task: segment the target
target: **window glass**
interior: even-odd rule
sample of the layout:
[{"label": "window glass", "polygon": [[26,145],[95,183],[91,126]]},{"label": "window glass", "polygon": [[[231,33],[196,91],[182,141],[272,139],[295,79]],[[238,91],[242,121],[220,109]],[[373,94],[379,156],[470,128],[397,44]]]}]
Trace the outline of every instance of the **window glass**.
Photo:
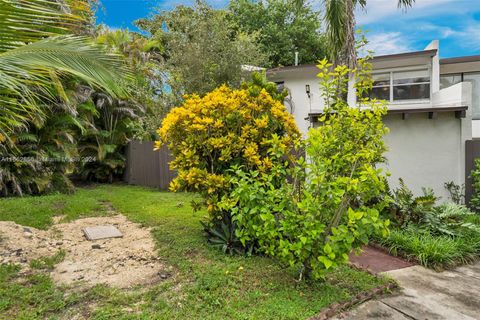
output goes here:
[{"label": "window glass", "polygon": [[384,73],[380,74],[372,74],[372,78],[374,82],[373,85],[374,86],[378,86],[389,85],[390,83],[390,73]]},{"label": "window glass", "polygon": [[390,101],[390,87],[388,86],[385,87],[373,87],[370,95],[369,95],[371,99],[375,98],[378,99]]},{"label": "window glass", "polygon": [[428,72],[428,70],[416,70],[416,71],[394,72],[393,75],[393,85],[402,84],[425,83],[430,83],[430,78]]},{"label": "window glass", "polygon": [[441,75],[440,78],[440,89],[442,89],[447,88],[451,86],[459,83],[462,81],[461,76],[461,74],[449,74],[447,75]]},{"label": "window glass", "polygon": [[393,91],[393,100],[403,100],[424,99],[429,99],[430,95],[430,84],[417,84],[411,85],[404,85],[394,86]]},{"label": "window glass", "polygon": [[376,74],[372,74],[373,86],[371,91],[368,95],[371,99],[375,98],[389,101],[390,99],[390,73],[380,73]]},{"label": "window glass", "polygon": [[393,72],[393,100],[409,100],[430,99],[430,78],[428,70],[423,70],[406,71],[398,72]]},{"label": "window glass", "polygon": [[480,73],[465,73],[464,76],[464,81],[467,82],[471,82],[472,84],[472,113],[473,119],[478,120],[480,119]]}]

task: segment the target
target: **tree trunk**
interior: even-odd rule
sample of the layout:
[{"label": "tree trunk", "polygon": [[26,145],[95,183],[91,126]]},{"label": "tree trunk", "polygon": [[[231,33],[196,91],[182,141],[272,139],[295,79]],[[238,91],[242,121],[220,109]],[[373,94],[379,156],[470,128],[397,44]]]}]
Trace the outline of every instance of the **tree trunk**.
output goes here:
[{"label": "tree trunk", "polygon": [[355,6],[352,0],[345,0],[346,4],[346,13],[347,17],[345,40],[343,47],[341,51],[336,58],[335,65],[345,65],[352,69],[356,67],[357,61],[356,51],[355,46],[355,25],[356,25],[354,13]]},{"label": "tree trunk", "polygon": [[[346,29],[346,36],[344,45],[342,51],[341,55],[344,60],[340,64],[348,66],[348,68],[352,69],[356,68],[357,64],[357,54],[356,50],[355,29],[356,23],[354,14],[355,6],[352,0],[346,0],[347,20]],[[352,107],[356,107],[356,91],[354,86],[355,82],[355,78],[353,74],[349,73],[348,91],[346,99],[347,103]]]}]

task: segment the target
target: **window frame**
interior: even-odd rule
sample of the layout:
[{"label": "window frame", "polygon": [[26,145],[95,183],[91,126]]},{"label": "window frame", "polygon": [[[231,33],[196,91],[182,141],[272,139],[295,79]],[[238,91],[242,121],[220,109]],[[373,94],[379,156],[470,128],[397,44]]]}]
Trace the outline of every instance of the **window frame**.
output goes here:
[{"label": "window frame", "polygon": [[[390,74],[389,93],[390,93],[389,100],[386,100],[389,104],[394,105],[414,104],[423,103],[429,103],[431,99],[432,93],[432,85],[431,66],[423,66],[411,67],[406,67],[394,68],[386,70],[375,70],[372,72],[372,76],[376,74]],[[398,100],[394,100],[394,94],[393,90],[395,86],[419,85],[420,84],[429,84],[429,98],[418,99]],[[422,71],[425,71],[426,70],[429,78],[429,82],[423,82],[409,83],[394,85],[393,80],[393,74],[397,72]],[[374,87],[387,87],[383,85],[384,86],[371,86]]]},{"label": "window frame", "polygon": [[[452,73],[448,73],[440,74],[439,79],[439,84],[440,90],[442,90],[447,88],[449,87],[443,88],[441,88],[441,80],[442,76],[460,76],[460,82],[458,83],[464,82],[464,74],[467,73],[476,73],[474,72],[450,72]],[[478,73],[480,73],[479,71]],[[453,85],[455,85],[454,83]]]},{"label": "window frame", "polygon": [[[465,77],[465,75],[479,75],[480,77],[480,71],[470,71],[466,72],[462,72],[461,75],[462,82],[466,82]],[[480,115],[478,116],[477,116],[473,114],[473,110],[475,106],[473,104],[473,86],[472,89],[472,120],[480,120]],[[480,101],[479,102],[480,104]]]},{"label": "window frame", "polygon": [[372,78],[375,74],[376,75],[384,74],[389,76],[389,81],[388,85],[382,84],[384,85],[372,85],[372,94],[374,88],[383,88],[388,87],[389,89],[389,100],[391,100],[392,83],[392,79],[391,72],[375,72],[377,73],[372,73]]}]

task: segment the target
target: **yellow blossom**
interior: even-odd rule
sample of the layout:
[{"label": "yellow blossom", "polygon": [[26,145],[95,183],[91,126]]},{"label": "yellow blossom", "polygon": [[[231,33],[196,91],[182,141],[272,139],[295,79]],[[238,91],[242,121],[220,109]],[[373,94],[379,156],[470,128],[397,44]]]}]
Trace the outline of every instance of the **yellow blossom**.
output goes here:
[{"label": "yellow blossom", "polygon": [[269,170],[273,167],[272,159],[268,157],[268,151],[271,146],[272,134],[279,134],[279,144],[286,149],[292,147],[301,136],[292,117],[281,102],[275,100],[264,90],[257,96],[251,96],[248,90],[232,90],[226,86],[222,86],[202,97],[194,94],[186,96],[182,105],[172,109],[162,122],[162,126],[157,131],[160,139],[154,143],[156,150],[166,143],[174,158],[170,163],[171,168],[177,170],[178,174],[171,184],[171,191],[178,191],[182,190],[199,192],[204,196],[210,216],[215,218],[220,210],[217,205],[224,192],[228,190],[230,181],[226,171],[235,164],[246,165],[247,169]]}]

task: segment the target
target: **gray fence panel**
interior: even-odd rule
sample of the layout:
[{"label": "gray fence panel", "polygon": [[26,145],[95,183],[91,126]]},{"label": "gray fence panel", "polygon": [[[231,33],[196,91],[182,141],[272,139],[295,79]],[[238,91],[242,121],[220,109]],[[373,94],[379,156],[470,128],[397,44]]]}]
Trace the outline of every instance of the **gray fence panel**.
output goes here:
[{"label": "gray fence panel", "polygon": [[162,190],[168,190],[169,184],[175,176],[175,172],[169,169],[169,163],[172,159],[170,152],[166,146],[162,146],[160,150],[154,151],[154,142],[150,141],[131,141],[128,146],[127,151],[127,162],[125,176],[125,181],[129,184],[145,186],[158,188]]}]

